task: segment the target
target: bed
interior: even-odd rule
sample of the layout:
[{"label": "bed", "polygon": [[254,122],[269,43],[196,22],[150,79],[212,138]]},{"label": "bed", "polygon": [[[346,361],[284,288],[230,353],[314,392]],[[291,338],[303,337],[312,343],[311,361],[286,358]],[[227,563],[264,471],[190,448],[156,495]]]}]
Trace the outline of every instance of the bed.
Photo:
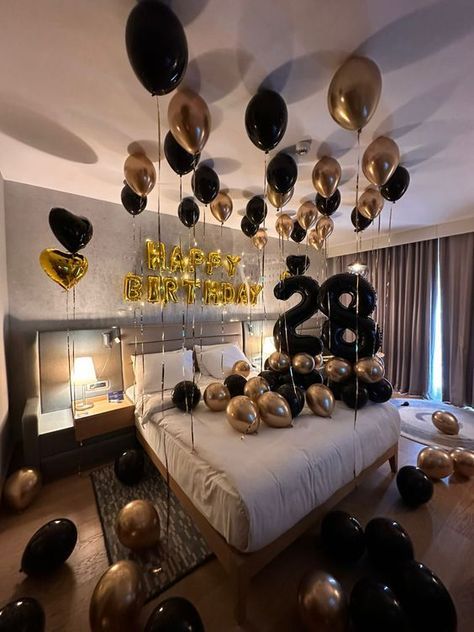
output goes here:
[{"label": "bed", "polygon": [[[137,400],[137,435],[148,455],[161,472],[165,474],[165,448],[168,461],[170,485],[203,534],[211,548],[231,576],[236,588],[237,605],[236,616],[238,621],[245,620],[245,598],[250,579],[267,563],[319,519],[329,509],[354,488],[360,478],[389,459],[392,471],[396,471],[400,421],[397,409],[389,403],[378,405],[368,405],[360,412],[354,429],[354,412],[338,401],[332,419],[317,418],[306,408],[294,421],[293,427],[282,429],[270,428],[262,424],[257,435],[242,436],[229,426],[223,413],[213,413],[201,402],[193,412],[194,446],[192,450],[190,416],[174,408],[161,409],[161,392],[149,397],[145,406]],[[157,332],[149,331],[143,349],[153,349]],[[225,334],[228,341],[236,342],[240,333],[229,326]],[[217,380],[209,376],[198,376],[198,383],[202,391],[209,382]],[[169,349],[174,346],[168,330]],[[207,343],[213,336],[207,327]],[[130,351],[125,350],[124,364]]]}]

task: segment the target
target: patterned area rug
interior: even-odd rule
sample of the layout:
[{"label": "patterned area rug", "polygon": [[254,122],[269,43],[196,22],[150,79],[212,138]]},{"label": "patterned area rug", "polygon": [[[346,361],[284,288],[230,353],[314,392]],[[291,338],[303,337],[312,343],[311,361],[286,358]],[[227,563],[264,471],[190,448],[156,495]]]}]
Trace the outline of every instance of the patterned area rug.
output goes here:
[{"label": "patterned area rug", "polygon": [[[170,498],[169,545],[167,550],[165,539],[166,528],[167,496],[166,482],[146,456],[146,460],[144,477],[137,485],[130,487],[122,485],[114,475],[113,463],[91,473],[92,481],[109,561],[112,564],[120,560],[129,559],[136,561],[144,571],[148,600],[152,599],[211,558],[212,554],[203,538],[181,506],[175,495],[171,491]],[[162,541],[157,548],[141,553],[134,553],[120,544],[115,532],[115,522],[117,514],[124,505],[135,499],[146,499],[153,503],[159,513],[162,535]]]},{"label": "patterned area rug", "polygon": [[[429,445],[438,445],[448,448],[461,447],[474,450],[474,411],[468,409],[458,408],[451,405],[424,399],[410,399],[398,398],[390,401],[398,408],[401,419],[401,434],[410,439]],[[459,435],[447,435],[439,431],[432,423],[431,416],[436,410],[443,410],[448,411],[455,415],[460,425]],[[406,401],[409,405],[403,405]]]}]

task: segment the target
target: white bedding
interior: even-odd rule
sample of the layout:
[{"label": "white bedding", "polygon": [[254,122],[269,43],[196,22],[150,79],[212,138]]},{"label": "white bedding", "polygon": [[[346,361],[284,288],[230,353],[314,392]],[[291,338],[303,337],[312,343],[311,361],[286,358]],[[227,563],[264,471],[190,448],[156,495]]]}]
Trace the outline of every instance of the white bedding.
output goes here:
[{"label": "white bedding", "polygon": [[[255,551],[272,542],[353,478],[354,466],[357,473],[370,465],[398,440],[400,425],[399,411],[391,404],[369,404],[358,412],[356,428],[354,433],[354,411],[338,401],[332,419],[317,418],[307,408],[295,419],[293,428],[277,429],[261,424],[258,434],[243,437],[227,424],[224,413],[211,413],[202,401],[194,411],[195,452],[191,451],[190,416],[174,408],[164,411],[154,409],[153,397],[162,399],[160,393],[150,398],[141,424],[137,418],[137,427],[163,463],[165,437],[170,474],[193,501],[196,507],[231,545],[244,552]],[[199,383],[202,390],[213,378],[205,377]]]}]

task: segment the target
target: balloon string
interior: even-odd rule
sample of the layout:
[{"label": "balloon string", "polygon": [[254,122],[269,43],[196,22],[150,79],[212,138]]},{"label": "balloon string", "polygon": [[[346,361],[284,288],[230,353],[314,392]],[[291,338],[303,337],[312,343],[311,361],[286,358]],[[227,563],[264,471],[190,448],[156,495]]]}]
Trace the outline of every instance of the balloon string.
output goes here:
[{"label": "balloon string", "polygon": [[158,154],[158,165],[157,208],[157,219],[158,241],[161,242],[161,175],[161,122],[160,111],[159,98],[157,94],[156,98],[157,116],[157,132]]},{"label": "balloon string", "polygon": [[[359,190],[360,168],[360,136],[361,132],[360,128],[357,132],[357,159],[356,182],[356,260],[358,258],[360,250],[360,242],[359,221],[358,212]],[[356,275],[356,334],[355,347],[356,363],[358,362],[359,346],[359,272]],[[359,384],[357,376],[355,382],[356,398],[354,412],[354,463],[353,476],[356,477],[356,440],[355,435],[357,420],[358,403],[359,393]]]},{"label": "balloon string", "polygon": [[73,393],[72,376],[71,353],[70,331],[69,320],[69,292],[70,291],[66,290],[66,311],[67,333],[67,355],[68,365],[69,383],[70,399],[71,405],[71,409],[74,415],[74,402]]},{"label": "balloon string", "polygon": [[356,180],[356,194],[355,205],[356,211],[355,215],[356,221],[356,255],[360,254],[358,250],[359,222],[358,205],[359,197],[359,190],[360,168],[360,137],[361,131],[360,128],[357,132],[357,157]]},{"label": "balloon string", "polygon": [[[388,236],[388,245],[386,250],[387,254],[387,276],[385,286],[384,306],[383,323],[383,331],[385,331],[388,318],[388,312],[389,296],[391,291],[391,287],[390,283],[391,279],[391,266],[392,260],[391,241],[392,215],[393,205],[391,203],[389,213]],[[382,346],[384,341],[384,337],[382,337]]]}]

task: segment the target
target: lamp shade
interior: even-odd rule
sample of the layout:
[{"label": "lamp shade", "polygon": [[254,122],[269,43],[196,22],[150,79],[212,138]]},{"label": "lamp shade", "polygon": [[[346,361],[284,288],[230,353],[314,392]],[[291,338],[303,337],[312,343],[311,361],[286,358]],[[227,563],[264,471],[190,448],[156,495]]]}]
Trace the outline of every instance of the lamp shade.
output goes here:
[{"label": "lamp shade", "polygon": [[75,357],[73,367],[71,378],[71,381],[76,385],[86,385],[97,380],[95,369],[92,357],[84,357]]}]

